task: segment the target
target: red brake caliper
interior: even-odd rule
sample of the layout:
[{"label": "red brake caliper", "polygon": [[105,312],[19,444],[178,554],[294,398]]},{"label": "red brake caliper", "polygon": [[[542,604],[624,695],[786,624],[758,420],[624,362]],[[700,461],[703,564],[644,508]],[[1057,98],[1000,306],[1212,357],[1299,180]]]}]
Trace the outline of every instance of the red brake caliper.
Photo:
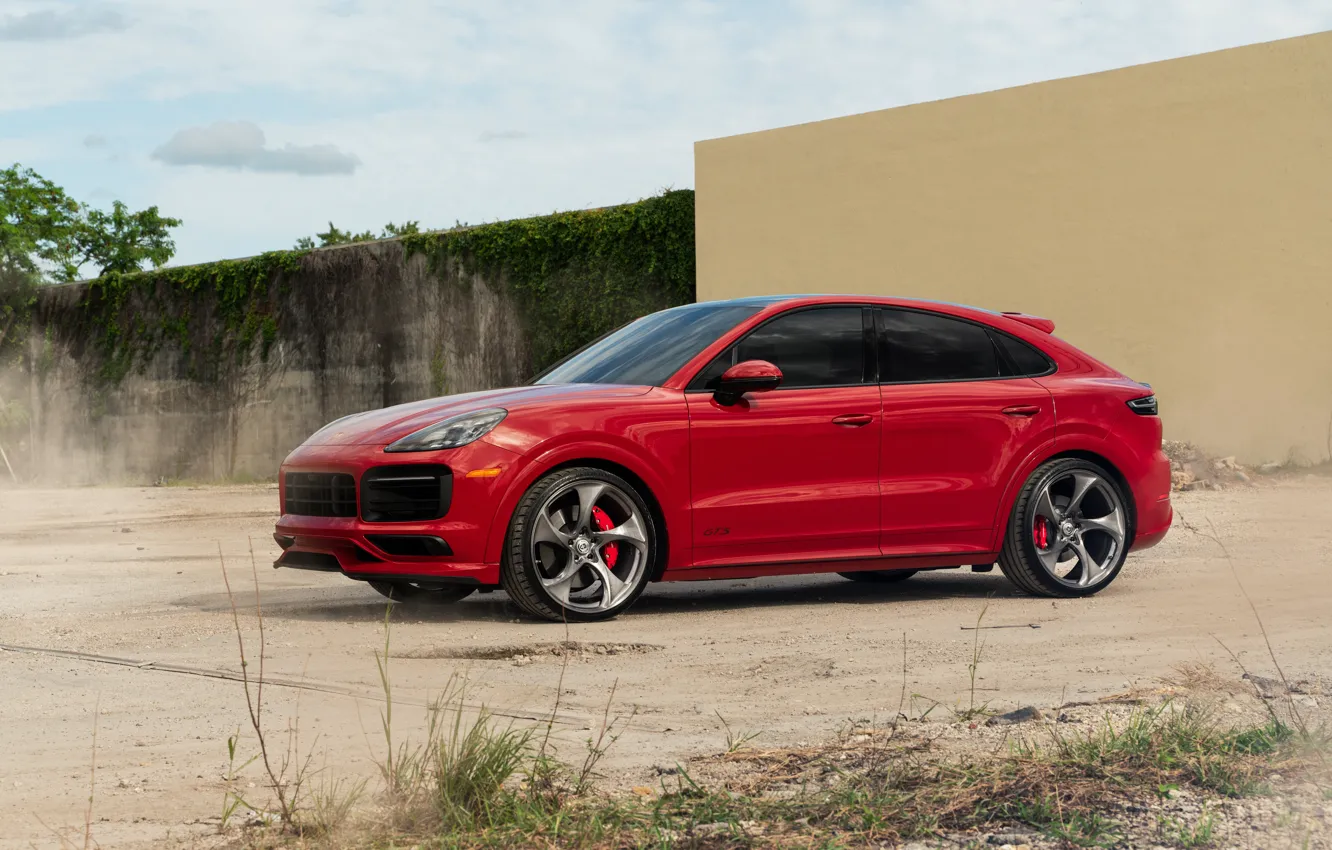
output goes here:
[{"label": "red brake caliper", "polygon": [[1035,544],[1038,549],[1045,550],[1049,548],[1050,521],[1046,518],[1041,516],[1037,516],[1033,524],[1033,539]]},{"label": "red brake caliper", "polygon": [[[600,508],[594,506],[591,511],[593,522],[598,531],[607,531],[614,527],[610,517]],[[604,549],[604,556],[607,567],[614,569],[618,556],[618,543],[610,543]]]}]

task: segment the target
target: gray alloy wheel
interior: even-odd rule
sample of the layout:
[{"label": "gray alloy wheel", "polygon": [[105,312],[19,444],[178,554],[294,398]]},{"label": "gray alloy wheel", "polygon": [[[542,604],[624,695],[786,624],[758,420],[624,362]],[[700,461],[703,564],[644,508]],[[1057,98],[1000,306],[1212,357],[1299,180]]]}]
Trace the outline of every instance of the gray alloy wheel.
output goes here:
[{"label": "gray alloy wheel", "polygon": [[633,486],[618,476],[597,468],[572,468],[554,472],[534,484],[514,512],[500,577],[506,593],[527,613],[549,620],[585,621],[612,618],[630,605],[646,586],[656,554],[656,529],[650,510]]},{"label": "gray alloy wheel", "polygon": [[395,602],[412,603],[447,604],[455,603],[472,594],[476,588],[466,585],[423,586],[417,583],[389,581],[371,581],[366,582],[379,593]]},{"label": "gray alloy wheel", "polygon": [[1073,458],[1050,461],[1036,470],[1025,485],[1012,511],[999,564],[1005,575],[1021,589],[1037,595],[1067,597],[1092,595],[1107,586],[1122,568],[1132,536],[1129,504],[1118,482],[1097,464]]},{"label": "gray alloy wheel", "polygon": [[879,584],[890,583],[897,583],[905,580],[916,574],[917,570],[911,569],[899,569],[895,570],[879,570],[837,573],[841,576],[852,581],[863,583],[875,583]]}]

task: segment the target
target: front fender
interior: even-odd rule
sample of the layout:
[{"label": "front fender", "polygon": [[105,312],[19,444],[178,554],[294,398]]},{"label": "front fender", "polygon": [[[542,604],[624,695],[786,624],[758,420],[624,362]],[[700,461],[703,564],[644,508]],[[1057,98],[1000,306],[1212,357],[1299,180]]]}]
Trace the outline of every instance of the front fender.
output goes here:
[{"label": "front fender", "polygon": [[687,432],[681,434],[680,451],[674,453],[678,466],[663,461],[663,457],[643,449],[633,442],[614,438],[603,433],[561,435],[535,447],[512,477],[497,506],[487,538],[485,556],[487,564],[500,562],[512,516],[523,496],[539,479],[555,468],[586,460],[592,464],[607,463],[622,467],[640,479],[651,492],[650,496],[661,509],[670,541],[668,569],[688,563],[690,536],[688,532],[688,479],[678,475],[675,481],[670,473],[670,468],[687,469]]}]

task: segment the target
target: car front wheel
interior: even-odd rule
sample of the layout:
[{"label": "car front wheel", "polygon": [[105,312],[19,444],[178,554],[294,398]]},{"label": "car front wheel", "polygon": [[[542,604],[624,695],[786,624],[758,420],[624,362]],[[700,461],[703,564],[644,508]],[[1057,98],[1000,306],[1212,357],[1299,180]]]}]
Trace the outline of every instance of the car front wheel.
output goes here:
[{"label": "car front wheel", "polygon": [[501,569],[502,586],[515,604],[533,616],[554,621],[590,621],[612,618],[630,606],[647,585],[656,554],[657,530],[645,500],[632,485],[617,475],[598,468],[581,467],[558,470],[537,481],[522,498],[511,521]]},{"label": "car front wheel", "polygon": [[1123,567],[1131,537],[1131,518],[1126,497],[1120,485],[1105,469],[1092,462],[1073,457],[1049,461],[1033,472],[1020,493],[1010,516],[999,563],[1003,573],[1019,588],[1031,594],[1054,597],[1077,597],[1093,595],[1111,583]]}]

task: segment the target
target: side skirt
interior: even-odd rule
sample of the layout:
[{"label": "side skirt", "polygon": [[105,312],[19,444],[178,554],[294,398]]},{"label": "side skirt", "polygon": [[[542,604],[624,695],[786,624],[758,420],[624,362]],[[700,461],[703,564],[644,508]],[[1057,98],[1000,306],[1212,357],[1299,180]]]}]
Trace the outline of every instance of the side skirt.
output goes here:
[{"label": "side skirt", "polygon": [[696,581],[763,577],[769,576],[905,569],[923,570],[992,563],[998,560],[998,553],[972,553],[947,553],[938,555],[844,559],[840,560],[763,563],[713,568],[669,570],[662,576],[661,581]]}]

